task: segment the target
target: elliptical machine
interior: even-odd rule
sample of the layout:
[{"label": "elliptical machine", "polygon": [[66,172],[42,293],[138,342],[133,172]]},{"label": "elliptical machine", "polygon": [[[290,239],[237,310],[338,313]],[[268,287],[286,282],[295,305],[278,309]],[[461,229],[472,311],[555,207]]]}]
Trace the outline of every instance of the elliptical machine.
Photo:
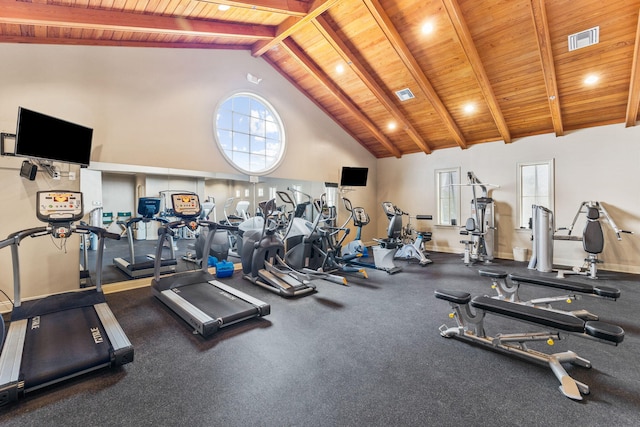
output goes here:
[{"label": "elliptical machine", "polygon": [[[385,271],[391,275],[403,270],[393,262],[397,250],[402,246],[401,238],[402,232],[402,215],[394,209],[389,217],[389,224],[387,230],[387,237],[379,239],[376,238],[372,239],[379,244],[372,247],[374,259],[374,264],[366,263],[359,260],[363,254],[356,251],[347,255],[341,255],[340,260],[350,266],[357,266]],[[352,216],[347,221],[353,217],[353,211],[356,210],[360,213],[366,215],[363,208],[352,208],[350,200],[346,198],[342,198],[347,210],[352,212]],[[387,212],[385,205],[386,201],[382,208]]]},{"label": "elliptical machine", "polygon": [[286,265],[284,260],[285,254],[285,246],[277,231],[281,228],[282,222],[279,217],[281,213],[276,210],[275,198],[260,204],[264,220],[264,224],[261,230],[246,230],[243,235],[241,258],[244,278],[255,284],[284,297],[300,296],[315,292],[316,288],[309,276],[299,272]]},{"label": "elliptical machine", "polygon": [[358,254],[362,254],[362,257],[368,257],[368,249],[361,239],[362,227],[366,226],[370,222],[370,218],[363,207],[353,207],[351,201],[343,196],[343,201],[345,208],[349,213],[350,217],[353,221],[353,224],[356,229],[356,233],[354,240],[345,245],[342,251],[342,255]]}]

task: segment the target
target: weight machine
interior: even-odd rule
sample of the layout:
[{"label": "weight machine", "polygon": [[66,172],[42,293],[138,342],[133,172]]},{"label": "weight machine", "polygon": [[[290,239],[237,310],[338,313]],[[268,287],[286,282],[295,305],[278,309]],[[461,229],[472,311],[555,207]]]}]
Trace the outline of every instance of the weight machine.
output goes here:
[{"label": "weight machine", "polygon": [[[467,177],[468,181],[466,185],[472,188],[473,196],[471,203],[471,215],[467,220],[464,227],[460,232],[461,235],[471,236],[470,238],[459,242],[465,244],[464,257],[464,261],[465,265],[470,265],[479,261],[489,263],[494,259],[495,231],[494,201],[489,195],[488,187],[493,187],[497,188],[500,186],[488,184],[483,184],[476,176],[473,172],[467,172]],[[480,188],[482,194],[479,198],[475,188]]]}]

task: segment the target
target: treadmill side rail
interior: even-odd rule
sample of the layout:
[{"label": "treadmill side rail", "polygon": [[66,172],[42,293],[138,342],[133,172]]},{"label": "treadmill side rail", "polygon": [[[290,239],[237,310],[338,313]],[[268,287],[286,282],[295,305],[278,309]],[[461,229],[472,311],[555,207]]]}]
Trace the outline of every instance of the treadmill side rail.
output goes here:
[{"label": "treadmill side rail", "polygon": [[0,406],[4,405],[12,401],[18,400],[19,388],[22,388],[19,383],[19,374],[27,328],[28,319],[22,319],[10,323],[8,331],[0,359]]},{"label": "treadmill side rail", "polygon": [[113,366],[119,366],[133,361],[134,355],[133,347],[108,305],[106,302],[94,305],[94,308],[107,334],[113,350]]},{"label": "treadmill side rail", "polygon": [[166,290],[158,293],[160,297],[166,301],[169,301],[171,307],[188,323],[195,328],[197,332],[204,336],[208,336],[218,330],[221,323],[220,319],[214,319],[178,295],[172,290]]}]

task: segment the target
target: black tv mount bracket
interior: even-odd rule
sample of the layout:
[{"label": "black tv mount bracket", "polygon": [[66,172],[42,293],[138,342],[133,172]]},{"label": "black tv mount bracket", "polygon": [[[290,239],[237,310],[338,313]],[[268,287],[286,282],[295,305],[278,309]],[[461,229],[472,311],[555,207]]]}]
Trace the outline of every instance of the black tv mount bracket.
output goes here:
[{"label": "black tv mount bracket", "polygon": [[8,150],[7,146],[6,145],[6,139],[11,139],[15,140],[16,136],[17,135],[13,134],[3,132],[1,133],[0,134],[0,152],[2,156],[15,156],[15,143],[12,150]]}]

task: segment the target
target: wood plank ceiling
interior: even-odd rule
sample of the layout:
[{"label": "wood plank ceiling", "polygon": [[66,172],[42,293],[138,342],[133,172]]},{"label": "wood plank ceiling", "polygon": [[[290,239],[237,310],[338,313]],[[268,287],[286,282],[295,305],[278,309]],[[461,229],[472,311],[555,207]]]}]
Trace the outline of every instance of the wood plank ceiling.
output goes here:
[{"label": "wood plank ceiling", "polygon": [[[639,41],[640,37],[640,0],[611,1],[593,0],[271,0],[236,1],[164,0],[0,0],[0,42],[54,44],[132,46],[169,48],[244,49],[265,60],[337,122],[375,157],[382,158],[453,147],[466,148],[475,144],[497,141],[508,143],[526,136],[549,133],[559,136],[577,129],[616,123],[636,124],[640,99]],[[569,51],[568,35],[599,28],[599,43]],[[408,88],[415,97],[401,102],[395,92]],[[590,85],[584,81],[591,75],[598,80]]]}]

